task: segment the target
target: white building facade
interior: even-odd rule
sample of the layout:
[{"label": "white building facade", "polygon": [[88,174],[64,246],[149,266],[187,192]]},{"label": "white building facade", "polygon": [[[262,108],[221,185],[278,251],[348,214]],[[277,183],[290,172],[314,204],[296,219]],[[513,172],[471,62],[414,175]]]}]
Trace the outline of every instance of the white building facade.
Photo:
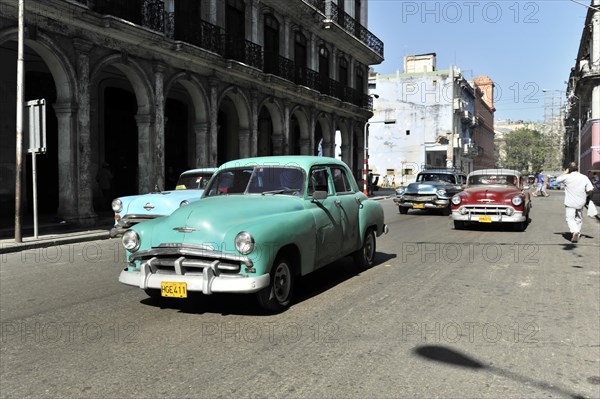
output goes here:
[{"label": "white building facade", "polygon": [[[452,66],[446,70],[435,70],[435,54],[417,56],[409,56],[419,62],[418,68],[423,72],[399,73],[392,75],[374,75],[369,78],[369,89],[378,96],[373,102],[374,112],[369,129],[369,169],[398,185],[414,181],[417,173],[425,168],[458,168],[468,172],[473,171],[473,159],[477,154],[477,145],[473,139],[473,130],[477,123],[474,106],[475,97],[473,88],[463,77],[459,68]],[[429,67],[424,63],[423,56],[430,56]],[[386,121],[395,120],[394,124],[376,123]],[[412,66],[409,70],[415,70]]]}]

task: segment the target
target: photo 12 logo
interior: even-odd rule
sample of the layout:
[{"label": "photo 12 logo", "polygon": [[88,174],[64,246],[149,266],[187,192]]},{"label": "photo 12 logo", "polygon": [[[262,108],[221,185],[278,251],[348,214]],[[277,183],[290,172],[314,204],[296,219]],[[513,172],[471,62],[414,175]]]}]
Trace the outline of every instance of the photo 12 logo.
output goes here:
[{"label": "photo 12 logo", "polygon": [[410,1],[402,1],[402,22],[406,23],[412,20],[416,20],[422,23],[473,23],[481,21],[488,23],[498,23],[504,19],[515,23],[526,23],[530,24],[540,22],[537,17],[540,10],[538,2],[504,2],[486,1],[482,2],[474,1],[459,2],[447,1],[422,1],[418,2]]}]

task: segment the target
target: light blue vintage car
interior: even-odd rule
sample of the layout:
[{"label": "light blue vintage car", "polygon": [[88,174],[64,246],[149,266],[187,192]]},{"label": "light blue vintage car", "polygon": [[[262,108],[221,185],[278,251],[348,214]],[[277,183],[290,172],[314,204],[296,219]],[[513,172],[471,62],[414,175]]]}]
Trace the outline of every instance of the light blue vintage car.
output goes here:
[{"label": "light blue vintage car", "polygon": [[122,235],[128,228],[140,222],[171,214],[175,210],[181,206],[200,199],[209,180],[217,168],[202,168],[185,171],[181,174],[174,190],[150,193],[141,195],[128,196],[116,198],[112,202],[112,208],[114,212],[115,223],[113,227],[110,231],[110,237],[116,237]]},{"label": "light blue vintage car", "polygon": [[347,164],[333,158],[305,156],[279,156],[243,159],[229,162],[220,167],[205,190],[202,200],[180,208],[167,217],[142,223],[125,232],[122,239],[127,255],[128,266],[120,273],[119,282],[144,289],[152,297],[187,297],[189,292],[195,291],[209,294],[218,292],[233,293],[256,293],[260,306],[271,311],[281,311],[290,305],[296,279],[347,255],[353,255],[356,264],[361,268],[373,266],[376,247],[376,237],[388,232],[380,202],[368,198],[360,191]]}]

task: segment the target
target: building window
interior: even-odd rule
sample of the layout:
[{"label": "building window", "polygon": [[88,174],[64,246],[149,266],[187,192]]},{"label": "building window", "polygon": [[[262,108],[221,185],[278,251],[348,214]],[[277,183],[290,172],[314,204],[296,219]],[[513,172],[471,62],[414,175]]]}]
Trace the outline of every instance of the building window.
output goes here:
[{"label": "building window", "polygon": [[406,130],[406,134],[407,136],[410,135],[410,130]]}]

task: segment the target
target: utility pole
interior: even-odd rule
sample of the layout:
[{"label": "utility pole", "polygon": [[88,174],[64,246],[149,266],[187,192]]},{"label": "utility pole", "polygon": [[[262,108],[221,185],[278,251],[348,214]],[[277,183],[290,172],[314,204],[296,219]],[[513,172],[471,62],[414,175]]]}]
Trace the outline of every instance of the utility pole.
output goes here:
[{"label": "utility pole", "polygon": [[21,220],[21,202],[22,185],[21,178],[23,166],[23,114],[24,92],[25,79],[24,74],[24,0],[19,0],[18,5],[18,39],[17,62],[17,82],[16,105],[16,149],[15,180],[15,242],[22,243]]}]

